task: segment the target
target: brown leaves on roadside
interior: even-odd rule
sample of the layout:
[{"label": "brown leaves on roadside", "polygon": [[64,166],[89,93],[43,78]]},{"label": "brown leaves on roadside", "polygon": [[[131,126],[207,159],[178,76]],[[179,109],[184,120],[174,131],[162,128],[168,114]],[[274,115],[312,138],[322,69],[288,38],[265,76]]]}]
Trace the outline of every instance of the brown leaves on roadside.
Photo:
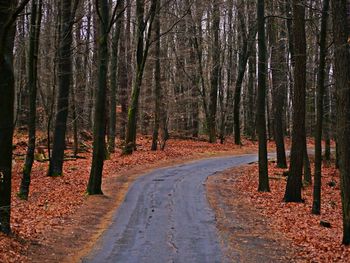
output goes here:
[{"label": "brown leaves on roadside", "polygon": [[[322,171],[323,175],[322,180],[322,200],[321,215],[311,215],[312,201],[312,185],[303,189],[303,195],[304,203],[284,203],[283,198],[286,184],[286,180],[282,175],[284,170],[276,168],[274,163],[269,163],[269,169],[270,183],[271,193],[261,193],[257,192],[258,184],[258,168],[256,164],[246,167],[231,184],[232,190],[238,193],[253,207],[257,208],[263,216],[267,218],[270,226],[278,231],[284,236],[291,241],[297,250],[296,260],[304,262],[350,262],[350,248],[345,246],[341,245],[342,233],[342,219],[340,189],[340,183],[338,171],[333,166],[324,167]],[[331,223],[331,228],[326,228],[320,225],[321,220]]]},{"label": "brown leaves on roadside", "polygon": [[[33,166],[29,200],[24,201],[17,198],[22,172],[24,155],[26,150],[26,136],[17,133],[14,138],[14,154],[12,205],[11,225],[14,236],[8,237],[0,234],[0,262],[24,262],[28,261],[26,254],[30,245],[44,243],[51,230],[63,226],[66,221],[83,203],[86,197],[85,192],[91,165],[91,152],[78,154],[86,158],[67,161],[64,164],[64,172],[62,177],[51,178],[46,176],[48,163],[35,162]],[[137,142],[137,151],[128,156],[121,156],[121,149],[111,156],[110,160],[105,161],[104,172],[104,177],[113,176],[119,176],[123,172],[135,167],[142,167],[168,160],[170,161],[180,159],[189,160],[195,156],[208,156],[218,153],[240,154],[256,152],[258,143],[243,140],[243,146],[236,146],[229,140],[223,144],[212,144],[202,141],[176,140],[169,140],[164,151],[150,151],[151,137],[140,137]],[[65,153],[71,155],[70,150]]]}]

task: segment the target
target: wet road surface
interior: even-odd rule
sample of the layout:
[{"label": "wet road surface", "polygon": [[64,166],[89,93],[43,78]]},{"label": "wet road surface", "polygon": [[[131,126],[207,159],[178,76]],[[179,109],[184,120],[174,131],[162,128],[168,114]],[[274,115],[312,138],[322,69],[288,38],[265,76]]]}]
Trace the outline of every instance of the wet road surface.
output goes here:
[{"label": "wet road surface", "polygon": [[124,201],[116,213],[111,224],[88,257],[84,258],[82,262],[91,263],[171,263],[209,263],[224,262],[215,226],[215,216],[207,201],[204,184],[208,176],[239,165],[257,161],[257,155],[242,155],[244,156],[212,158],[166,168],[158,169],[136,180],[130,188]]}]

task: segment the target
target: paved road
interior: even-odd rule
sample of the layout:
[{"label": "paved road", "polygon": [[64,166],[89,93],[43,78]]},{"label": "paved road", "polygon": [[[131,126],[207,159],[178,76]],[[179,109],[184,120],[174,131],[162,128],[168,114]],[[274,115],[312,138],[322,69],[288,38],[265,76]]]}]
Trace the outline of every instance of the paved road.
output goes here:
[{"label": "paved road", "polygon": [[214,213],[210,208],[206,197],[204,183],[208,176],[235,166],[252,162],[257,160],[256,155],[243,155],[245,156],[213,158],[167,168],[159,169],[147,174],[136,181],[131,187],[126,196],[125,200],[116,213],[113,219],[113,223],[100,240],[93,251],[83,262],[102,263],[106,262],[121,263],[165,263],[169,262],[180,263],[212,263],[224,261],[216,232]]}]

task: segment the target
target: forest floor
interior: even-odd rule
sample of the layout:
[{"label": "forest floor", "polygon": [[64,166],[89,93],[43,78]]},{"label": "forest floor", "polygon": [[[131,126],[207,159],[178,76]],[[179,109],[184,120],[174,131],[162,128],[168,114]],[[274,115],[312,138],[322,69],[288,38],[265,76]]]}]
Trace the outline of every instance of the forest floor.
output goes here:
[{"label": "forest floor", "polygon": [[[322,184],[322,202],[321,215],[311,215],[312,199],[312,186],[304,187],[303,192],[304,203],[284,203],[283,198],[287,179],[283,175],[284,169],[278,169],[274,162],[269,162],[270,193],[257,193],[258,183],[258,164],[252,164],[248,166],[238,167],[210,177],[207,184],[208,196],[210,202],[215,211],[218,223],[218,228],[226,248],[226,252],[229,257],[234,253],[231,248],[235,248],[243,256],[248,254],[251,260],[241,262],[250,262],[255,257],[260,258],[259,253],[249,247],[250,239],[255,238],[259,246],[275,248],[277,246],[287,247],[291,253],[285,256],[280,253],[276,253],[276,261],[307,262],[350,262],[350,247],[341,246],[342,230],[342,220],[339,172],[334,168],[334,163],[324,163]],[[320,225],[321,220],[331,224],[330,229]]]},{"label": "forest floor", "polygon": [[[84,159],[76,159],[72,158],[64,163],[64,176],[53,178],[47,176],[48,162],[35,162],[33,168],[29,199],[28,201],[21,200],[17,197],[23,166],[27,138],[21,134],[16,134],[14,141],[14,158],[13,165],[11,226],[13,233],[10,237],[0,234],[0,262],[75,262],[89,250],[110,222],[114,211],[122,202],[130,184],[139,176],[153,169],[204,158],[223,155],[236,155],[257,152],[257,142],[243,141],[243,146],[236,146],[229,140],[223,144],[212,144],[202,141],[176,140],[169,140],[164,151],[150,151],[151,137],[141,137],[138,141],[138,150],[129,156],[122,156],[120,150],[110,156],[110,160],[105,161],[103,185],[104,196],[86,196],[85,192],[91,164],[91,143],[85,143],[87,152],[78,154]],[[268,147],[272,151],[275,144],[271,142]],[[69,158],[72,154],[69,149],[66,154]]]},{"label": "forest floor", "polygon": [[[8,237],[0,234],[0,262],[75,262],[89,251],[110,223],[114,212],[123,200],[130,184],[141,175],[156,168],[170,166],[194,160],[217,156],[257,153],[257,142],[244,141],[242,146],[235,146],[230,139],[224,144],[212,144],[202,141],[178,140],[168,140],[166,150],[154,152],[149,150],[151,143],[151,137],[141,137],[138,141],[138,150],[131,156],[122,156],[120,149],[105,162],[103,184],[104,196],[86,196],[85,192],[90,170],[92,149],[91,142],[85,142],[86,152],[78,154],[85,159],[71,159],[64,164],[64,173],[62,177],[51,178],[46,176],[48,162],[34,162],[29,201],[20,200],[17,196],[23,164],[23,155],[26,149],[26,137],[20,134],[16,134],[14,145],[12,209],[12,236]],[[341,206],[339,188],[339,176],[332,164],[323,169],[322,216],[311,216],[312,186],[306,187],[303,192],[304,204],[287,204],[282,201],[286,182],[282,175],[284,170],[276,169],[274,163],[269,164],[271,193],[257,193],[257,164],[245,166],[210,177],[207,185],[209,201],[215,207],[219,231],[225,238],[226,247],[232,247],[251,256],[244,234],[244,228],[250,232],[250,237],[258,246],[273,247],[280,246],[281,250],[276,249],[276,259],[283,261],[291,258],[303,262],[350,262],[350,250],[340,245],[342,224],[341,219]],[[232,210],[239,212],[240,219],[233,225],[229,219],[233,214]],[[331,228],[320,227],[320,220],[331,222]],[[269,151],[274,151],[274,143],[269,141]],[[283,251],[289,250],[290,254],[284,256]],[[71,151],[67,149],[66,155],[71,157]],[[239,222],[244,222],[247,228],[242,227]],[[288,140],[285,147],[288,148],[290,144]],[[259,259],[259,253],[253,254]],[[262,237],[257,241],[256,236]],[[227,250],[228,254],[233,253]]]}]

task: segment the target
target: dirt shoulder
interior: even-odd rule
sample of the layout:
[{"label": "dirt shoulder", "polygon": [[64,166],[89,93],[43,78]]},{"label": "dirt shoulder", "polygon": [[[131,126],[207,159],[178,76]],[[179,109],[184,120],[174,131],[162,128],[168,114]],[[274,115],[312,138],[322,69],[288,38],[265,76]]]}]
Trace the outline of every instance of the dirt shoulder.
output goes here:
[{"label": "dirt shoulder", "polygon": [[229,262],[292,262],[293,253],[290,248],[290,241],[282,237],[280,233],[271,228],[268,223],[270,219],[261,215],[257,209],[251,205],[241,192],[237,191],[235,186],[236,178],[244,175],[244,168],[241,166],[229,170],[209,177],[206,184],[208,200],[215,212],[220,239],[224,249],[224,253]]},{"label": "dirt shoulder", "polygon": [[[285,170],[277,168],[274,162],[269,162],[270,193],[257,193],[258,183],[258,165],[254,164],[233,169],[209,178],[207,183],[208,199],[216,214],[218,228],[228,255],[234,259],[240,258],[242,262],[263,262],[262,258],[267,258],[265,262],[284,262],[288,261],[299,262],[350,262],[350,247],[341,245],[342,231],[342,221],[339,174],[333,163],[324,162],[322,172],[322,202],[321,215],[311,215],[312,201],[312,186],[305,186],[302,191],[304,203],[284,203],[283,198],[287,179],[282,175]],[[324,227],[320,221],[329,223],[331,227]]]}]

